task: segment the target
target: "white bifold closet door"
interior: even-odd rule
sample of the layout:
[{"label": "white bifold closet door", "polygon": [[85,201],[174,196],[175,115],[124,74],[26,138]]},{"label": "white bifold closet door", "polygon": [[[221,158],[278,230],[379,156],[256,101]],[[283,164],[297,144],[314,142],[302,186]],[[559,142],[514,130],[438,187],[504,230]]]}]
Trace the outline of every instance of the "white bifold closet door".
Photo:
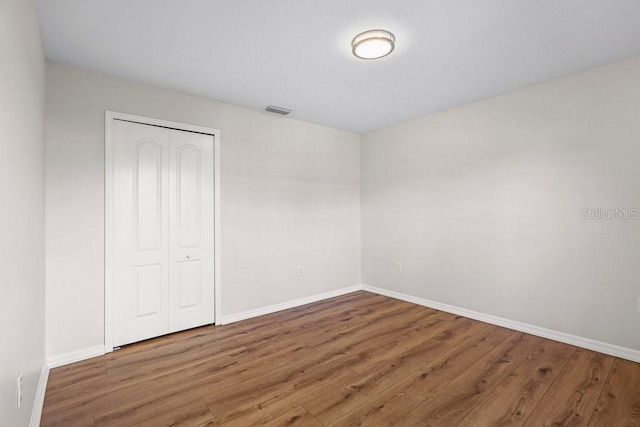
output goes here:
[{"label": "white bifold closet door", "polygon": [[114,345],[118,346],[214,322],[214,136],[118,120],[114,120],[114,184],[113,223],[114,227],[113,300]]}]

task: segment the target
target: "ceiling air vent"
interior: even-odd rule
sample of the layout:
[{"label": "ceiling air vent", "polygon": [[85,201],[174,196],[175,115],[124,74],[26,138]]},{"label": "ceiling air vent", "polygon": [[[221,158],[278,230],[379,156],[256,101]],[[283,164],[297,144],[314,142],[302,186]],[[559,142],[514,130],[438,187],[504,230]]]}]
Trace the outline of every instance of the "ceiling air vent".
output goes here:
[{"label": "ceiling air vent", "polygon": [[270,105],[265,108],[265,111],[273,113],[280,115],[285,116],[291,113],[291,110],[276,106],[272,105]]}]

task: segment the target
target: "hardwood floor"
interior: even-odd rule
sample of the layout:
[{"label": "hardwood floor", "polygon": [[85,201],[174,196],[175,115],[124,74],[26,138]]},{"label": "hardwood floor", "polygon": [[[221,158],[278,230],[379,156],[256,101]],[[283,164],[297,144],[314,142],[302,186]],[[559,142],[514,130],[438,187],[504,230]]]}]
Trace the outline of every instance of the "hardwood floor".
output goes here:
[{"label": "hardwood floor", "polygon": [[128,346],[111,354],[51,370],[42,417],[42,426],[72,426],[95,425],[197,426],[212,425],[239,426],[261,425],[284,426],[507,426],[640,426],[640,364],[365,292],[356,293],[225,326],[204,327]]}]

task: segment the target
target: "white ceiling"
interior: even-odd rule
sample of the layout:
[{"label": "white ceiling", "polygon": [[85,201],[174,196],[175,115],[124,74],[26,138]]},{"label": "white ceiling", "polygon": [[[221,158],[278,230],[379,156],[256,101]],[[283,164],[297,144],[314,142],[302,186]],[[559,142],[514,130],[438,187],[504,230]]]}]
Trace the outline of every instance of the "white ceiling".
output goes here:
[{"label": "white ceiling", "polygon": [[[262,111],[269,103],[294,110],[289,117],[357,132],[364,132],[536,83],[640,54],[640,0],[215,0],[36,0],[47,57],[134,80],[229,102]],[[396,36],[396,49],[390,56],[374,61],[362,61],[352,56],[350,42],[357,33],[372,28],[390,29]]]}]

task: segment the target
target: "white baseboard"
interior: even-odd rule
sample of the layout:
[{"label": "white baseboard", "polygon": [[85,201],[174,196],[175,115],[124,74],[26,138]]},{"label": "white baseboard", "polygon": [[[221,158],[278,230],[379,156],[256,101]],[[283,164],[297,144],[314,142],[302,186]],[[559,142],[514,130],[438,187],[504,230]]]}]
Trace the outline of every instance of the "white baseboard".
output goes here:
[{"label": "white baseboard", "polygon": [[49,368],[54,368],[95,357],[105,355],[105,349],[104,345],[98,345],[92,347],[68,353],[47,358],[47,364]]},{"label": "white baseboard", "polygon": [[41,371],[35,395],[30,422],[30,427],[38,427],[40,424],[44,402],[46,389],[50,370],[48,366],[44,365]]},{"label": "white baseboard", "polygon": [[228,324],[256,317],[296,307],[330,298],[335,297],[362,290],[362,285],[356,285],[350,287],[344,288],[289,301],[255,309],[229,315],[222,316],[221,320],[221,324]]},{"label": "white baseboard", "polygon": [[487,314],[417,297],[367,285],[362,285],[363,290],[446,312],[458,315],[537,336],[595,351],[635,362],[640,362],[640,351],[611,344],[575,335],[544,328]]},{"label": "white baseboard", "polygon": [[[364,285],[356,285],[298,299],[229,315],[222,316],[220,325],[228,324],[280,311],[362,290],[382,295],[488,323],[595,351],[613,356],[640,363],[640,351],[567,333],[556,331],[455,306],[380,288]],[[51,357],[47,359],[47,373],[45,380],[41,377],[40,382],[44,381],[42,399],[44,399],[44,391],[49,368],[54,368],[105,354],[104,345],[100,345],[78,351]],[[33,420],[36,415],[34,406]]]},{"label": "white baseboard", "polygon": [[[361,285],[354,286],[335,290],[273,305],[230,315],[222,316],[220,324],[227,324],[291,308],[358,291],[363,289]],[[50,369],[62,366],[106,354],[104,345],[100,345],[68,353],[47,358],[47,364]]]}]

